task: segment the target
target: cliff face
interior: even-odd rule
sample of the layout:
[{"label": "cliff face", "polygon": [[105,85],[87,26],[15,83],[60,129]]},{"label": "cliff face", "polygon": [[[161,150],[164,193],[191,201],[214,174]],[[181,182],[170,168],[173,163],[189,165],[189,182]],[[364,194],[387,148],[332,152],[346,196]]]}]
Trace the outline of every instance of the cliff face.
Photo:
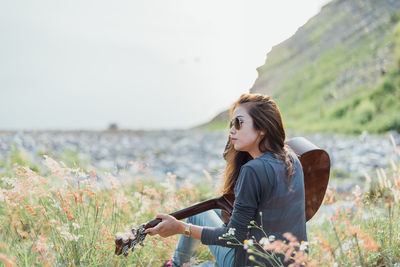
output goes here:
[{"label": "cliff face", "polygon": [[[366,129],[372,131],[384,131],[390,129],[396,129],[396,122],[377,123],[377,120],[389,120],[394,109],[383,106],[388,103],[373,103],[373,98],[375,91],[381,91],[399,96],[400,84],[395,84],[398,78],[397,71],[400,65],[397,61],[400,54],[396,51],[400,45],[400,0],[334,0],[323,7],[320,12],[301,27],[297,31],[292,37],[273,47],[267,55],[266,63],[257,69],[258,77],[250,91],[271,95],[279,105],[286,123],[291,128],[302,130],[322,130],[356,132]],[[227,111],[216,117],[213,121],[227,120]],[[384,83],[393,83],[393,88],[388,91],[383,90]],[[353,116],[356,120],[357,128],[351,120]],[[348,129],[341,125],[349,125]]]},{"label": "cliff face", "polygon": [[[362,84],[369,86],[373,85],[380,76],[380,68],[387,68],[394,56],[389,43],[385,43],[385,38],[390,30],[390,18],[394,11],[400,10],[400,1],[396,0],[341,0],[331,2],[322,8],[319,14],[312,18],[289,39],[276,46],[268,53],[266,63],[257,69],[259,76],[250,92],[261,92],[270,94],[281,87],[285,80],[299,73],[305,64],[311,64],[312,68],[316,70],[323,65],[320,59],[329,52],[334,56],[333,60],[338,57],[343,57],[342,66],[335,65],[342,70],[337,72],[338,76],[332,77],[333,84],[328,85],[332,88],[345,91],[346,88],[355,88]],[[361,47],[369,51],[361,55],[357,54]],[[304,75],[302,79],[307,81],[308,75]],[[354,62],[350,64],[349,60]]]}]

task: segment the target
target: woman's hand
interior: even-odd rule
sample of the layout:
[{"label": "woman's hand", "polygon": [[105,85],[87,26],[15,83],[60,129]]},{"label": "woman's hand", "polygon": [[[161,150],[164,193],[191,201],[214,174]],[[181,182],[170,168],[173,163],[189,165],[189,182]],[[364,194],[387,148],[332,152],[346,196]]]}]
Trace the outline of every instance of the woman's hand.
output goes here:
[{"label": "woman's hand", "polygon": [[162,237],[168,237],[172,235],[179,234],[183,234],[185,230],[185,223],[177,220],[176,218],[170,215],[164,214],[159,214],[154,218],[163,220],[155,227],[146,229],[145,233],[146,233],[152,236],[156,234],[158,234]]}]

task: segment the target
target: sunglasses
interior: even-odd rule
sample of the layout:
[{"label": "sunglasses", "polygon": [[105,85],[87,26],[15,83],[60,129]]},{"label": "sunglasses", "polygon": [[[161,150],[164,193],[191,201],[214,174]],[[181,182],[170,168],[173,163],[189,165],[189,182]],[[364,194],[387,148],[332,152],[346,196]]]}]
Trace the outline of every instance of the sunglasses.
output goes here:
[{"label": "sunglasses", "polygon": [[233,125],[234,126],[236,130],[240,130],[242,123],[239,119],[240,118],[236,117],[230,121],[230,127],[231,129]]}]

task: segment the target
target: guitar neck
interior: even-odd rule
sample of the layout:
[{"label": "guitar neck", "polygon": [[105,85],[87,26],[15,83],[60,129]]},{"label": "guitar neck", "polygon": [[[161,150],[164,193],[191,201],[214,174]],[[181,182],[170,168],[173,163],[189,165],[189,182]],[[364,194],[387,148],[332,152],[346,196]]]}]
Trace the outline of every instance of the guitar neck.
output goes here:
[{"label": "guitar neck", "polygon": [[[184,219],[209,210],[214,209],[221,209],[225,210],[229,213],[231,213],[233,209],[234,195],[232,194],[228,194],[208,200],[204,201],[194,205],[175,212],[168,214],[179,220]],[[151,228],[155,226],[162,221],[159,219],[154,219],[145,224],[144,228]]]}]

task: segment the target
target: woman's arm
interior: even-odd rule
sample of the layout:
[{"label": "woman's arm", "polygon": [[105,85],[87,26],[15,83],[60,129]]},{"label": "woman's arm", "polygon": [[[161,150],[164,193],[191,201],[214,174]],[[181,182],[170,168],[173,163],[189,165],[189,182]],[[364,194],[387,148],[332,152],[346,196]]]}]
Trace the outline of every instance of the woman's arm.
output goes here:
[{"label": "woman's arm", "polygon": [[[203,227],[201,238],[202,243],[208,245],[217,245],[229,247],[236,247],[233,245],[228,245],[226,239],[219,239],[219,237],[228,232],[230,228],[235,228],[235,237],[239,242],[243,242],[247,237],[249,223],[256,218],[256,214],[258,210],[262,195],[266,193],[271,193],[266,188],[266,178],[262,174],[266,173],[259,168],[264,168],[263,164],[254,164],[255,162],[251,165],[253,166],[244,165],[241,170],[235,188],[235,199],[233,212],[227,227],[221,227],[217,228],[211,227]],[[263,179],[259,179],[261,175]],[[252,167],[255,165],[256,169]]]},{"label": "woman's arm", "polygon": [[[254,219],[257,211],[262,193],[265,193],[265,189],[262,188],[261,182],[254,169],[249,166],[243,166],[238,178],[237,184],[235,188],[235,199],[233,212],[229,223],[227,227],[204,227],[193,225],[191,227],[191,237],[201,240],[203,244],[210,245],[219,245],[229,247],[235,247],[232,245],[228,245],[226,240],[220,240],[219,237],[228,232],[229,228],[236,228],[235,236],[241,243],[245,239],[248,231],[248,225],[250,225],[250,221]],[[158,234],[163,237],[167,237],[176,234],[184,234],[186,223],[179,221],[171,215],[162,214],[155,217],[163,220],[156,227],[147,229],[146,233],[153,235]]]},{"label": "woman's arm", "polygon": [[[148,228],[145,232],[152,236],[153,235],[158,234],[163,237],[168,237],[172,235],[179,234],[184,234],[186,229],[187,223],[178,220],[174,217],[170,215],[164,214],[160,214],[155,217],[155,218],[162,219],[162,223],[161,221],[156,227],[152,228]],[[203,227],[195,225],[191,225],[190,228],[190,237],[195,238],[200,240]]]}]

